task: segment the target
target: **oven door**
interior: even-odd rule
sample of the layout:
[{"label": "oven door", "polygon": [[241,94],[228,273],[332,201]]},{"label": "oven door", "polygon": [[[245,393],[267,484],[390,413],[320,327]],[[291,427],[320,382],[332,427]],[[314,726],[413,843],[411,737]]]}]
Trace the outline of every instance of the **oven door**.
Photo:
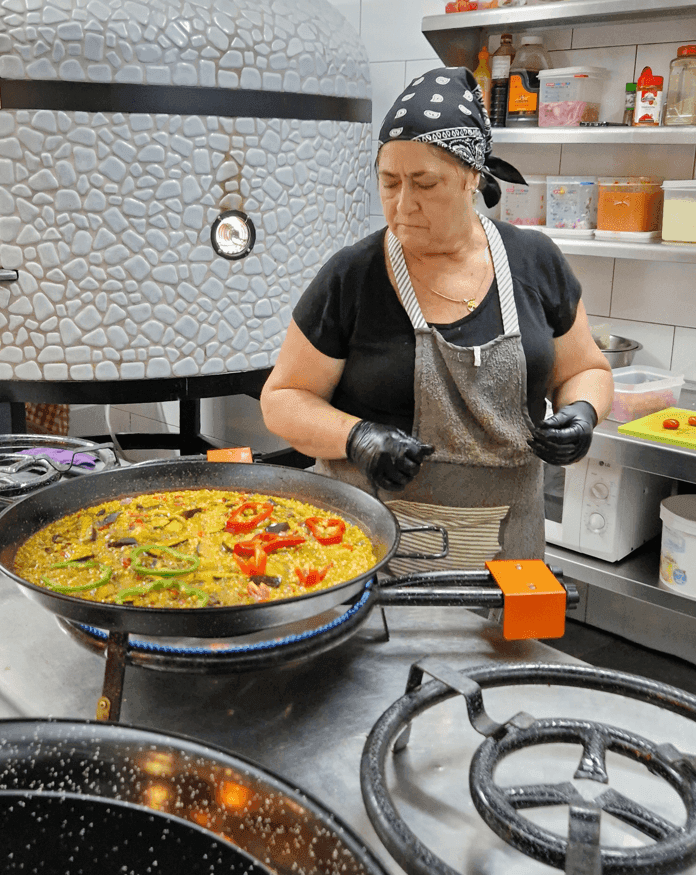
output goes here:
[{"label": "oven door", "polygon": [[544,496],[546,540],[551,543],[577,550],[581,547],[581,532],[588,461],[584,459],[574,464],[564,467],[554,466],[544,463]]}]

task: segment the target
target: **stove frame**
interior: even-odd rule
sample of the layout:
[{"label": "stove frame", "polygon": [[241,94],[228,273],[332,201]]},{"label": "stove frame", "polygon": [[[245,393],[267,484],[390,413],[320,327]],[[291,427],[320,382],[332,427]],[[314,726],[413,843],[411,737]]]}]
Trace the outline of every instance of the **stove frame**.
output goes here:
[{"label": "stove frame", "polygon": [[[696,722],[696,697],[670,686],[625,673],[575,665],[529,664],[482,666],[458,672],[429,656],[411,665],[405,694],[379,718],[365,744],[360,771],[363,800],[374,829],[392,856],[409,875],[459,875],[420,841],[400,816],[388,791],[384,768],[390,746],[396,756],[408,745],[413,718],[455,694],[464,696],[470,723],[485,739],[472,758],[468,781],[474,805],[486,824],[508,844],[535,859],[574,875],[666,875],[679,871],[696,860],[696,757],[683,753],[671,744],[656,744],[640,736],[606,724],[558,718],[539,720],[521,711],[501,725],[492,720],[484,709],[482,688],[527,684],[551,684],[586,688],[622,695],[668,710]],[[576,776],[606,784],[605,753],[610,750],[640,763],[675,788],[686,808],[686,826],[678,827],[611,789],[589,803],[570,782],[500,788],[492,779],[497,764],[509,754],[527,747],[558,742],[577,742],[584,748]],[[598,842],[601,811],[614,816],[655,840],[655,844],[636,849],[602,848]],[[569,841],[538,827],[516,814],[520,809],[565,804],[569,806]],[[435,680],[423,685],[424,674],[428,674]]]}]

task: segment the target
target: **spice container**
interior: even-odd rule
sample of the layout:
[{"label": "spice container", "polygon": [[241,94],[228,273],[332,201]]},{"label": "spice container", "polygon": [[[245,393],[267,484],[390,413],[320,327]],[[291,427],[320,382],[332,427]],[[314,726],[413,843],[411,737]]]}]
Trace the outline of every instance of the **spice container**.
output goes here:
[{"label": "spice container", "polygon": [[539,71],[540,90],[539,95],[539,127],[566,127],[579,126],[581,122],[597,122],[599,118],[602,96],[607,78],[607,71],[600,67],[578,66]]},{"label": "spice container", "polygon": [[546,178],[542,176],[526,176],[527,186],[510,182],[501,184],[501,219],[512,224],[523,226],[544,226],[546,221]]},{"label": "spice container", "polygon": [[664,125],[696,125],[696,45],[685,45],[678,48],[677,57],[671,62],[664,116]]},{"label": "spice container", "polygon": [[645,66],[637,82],[636,104],[634,114],[634,126],[656,126],[660,124],[663,98],[663,77],[653,75],[650,66]]},{"label": "spice container", "polygon": [[547,177],[547,196],[546,225],[549,232],[559,231],[578,236],[592,236],[592,230],[596,228],[598,193],[597,177]]},{"label": "spice container", "polygon": [[597,229],[615,232],[653,232],[659,230],[661,221],[663,196],[661,180],[651,177],[602,177],[598,179],[599,186],[597,224]]},{"label": "spice container", "polygon": [[624,113],[622,123],[626,126],[632,126],[634,118],[637,86],[636,83],[626,83],[625,90],[625,96]]},{"label": "spice container", "polygon": [[665,180],[663,184],[664,200],[662,232],[662,239],[667,242],[690,243],[696,243],[696,180]]}]

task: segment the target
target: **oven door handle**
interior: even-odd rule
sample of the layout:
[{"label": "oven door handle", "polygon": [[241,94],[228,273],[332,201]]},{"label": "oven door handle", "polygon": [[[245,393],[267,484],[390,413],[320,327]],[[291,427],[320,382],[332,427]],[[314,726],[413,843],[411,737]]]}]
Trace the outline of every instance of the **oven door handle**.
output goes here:
[{"label": "oven door handle", "polygon": [[393,557],[395,559],[415,559],[432,560],[446,558],[449,553],[449,543],[448,532],[444,527],[434,524],[420,524],[416,525],[400,526],[400,535],[417,532],[435,532],[440,534],[442,539],[442,544],[440,552],[431,554],[418,552],[403,553],[398,551],[398,547]]}]

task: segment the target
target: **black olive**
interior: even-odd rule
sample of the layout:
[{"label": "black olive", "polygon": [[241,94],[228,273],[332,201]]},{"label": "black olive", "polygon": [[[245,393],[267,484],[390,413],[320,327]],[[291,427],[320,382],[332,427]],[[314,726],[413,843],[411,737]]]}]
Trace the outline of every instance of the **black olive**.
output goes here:
[{"label": "black olive", "polygon": [[282,577],[275,577],[264,575],[254,575],[250,577],[253,582],[258,585],[265,584],[270,587],[275,588],[279,588],[282,582]]},{"label": "black olive", "polygon": [[290,530],[290,525],[286,522],[272,524],[266,527],[266,531],[270,533],[276,534]]}]

